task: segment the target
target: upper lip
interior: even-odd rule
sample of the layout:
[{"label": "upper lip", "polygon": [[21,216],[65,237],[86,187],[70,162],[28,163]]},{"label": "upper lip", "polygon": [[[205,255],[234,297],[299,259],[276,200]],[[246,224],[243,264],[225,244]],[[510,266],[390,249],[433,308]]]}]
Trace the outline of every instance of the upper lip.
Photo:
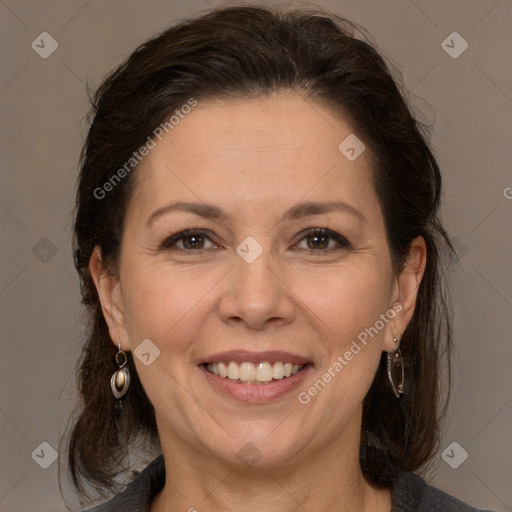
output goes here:
[{"label": "upper lip", "polygon": [[302,365],[308,364],[312,361],[306,357],[283,351],[272,351],[252,352],[244,350],[234,350],[230,351],[218,352],[205,357],[200,360],[198,364],[225,362],[233,361],[238,363],[247,362],[255,364],[262,362],[266,362],[273,364],[280,361],[281,362]]}]

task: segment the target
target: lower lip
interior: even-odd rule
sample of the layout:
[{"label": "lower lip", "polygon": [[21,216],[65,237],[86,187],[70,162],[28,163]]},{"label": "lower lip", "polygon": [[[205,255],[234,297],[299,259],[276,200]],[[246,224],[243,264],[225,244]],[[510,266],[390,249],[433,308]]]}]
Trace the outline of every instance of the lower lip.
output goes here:
[{"label": "lower lip", "polygon": [[220,377],[208,371],[204,365],[199,365],[209,383],[218,391],[230,397],[240,401],[256,403],[264,403],[281,398],[299,387],[313,367],[311,363],[307,363],[301,371],[292,376],[282,379],[259,384],[247,384],[232,380],[226,377]]}]

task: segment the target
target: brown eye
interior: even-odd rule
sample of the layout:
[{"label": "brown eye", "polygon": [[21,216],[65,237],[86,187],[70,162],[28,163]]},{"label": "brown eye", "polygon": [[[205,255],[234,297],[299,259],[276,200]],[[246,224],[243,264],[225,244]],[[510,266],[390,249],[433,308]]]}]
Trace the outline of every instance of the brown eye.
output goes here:
[{"label": "brown eye", "polygon": [[[315,228],[315,229],[308,231],[304,237],[300,240],[306,240],[306,245],[305,249],[314,252],[323,252],[343,248],[349,248],[350,245],[346,238],[339,234],[325,229]],[[335,242],[334,247],[331,241]],[[338,247],[335,247],[337,243]]]},{"label": "brown eye", "polygon": [[204,245],[209,240],[213,247],[216,246],[206,234],[206,231],[200,230],[186,230],[165,239],[161,244],[159,248],[161,250],[168,250],[175,249],[180,251],[199,252],[209,249]]},{"label": "brown eye", "polygon": [[203,249],[203,247],[205,239],[202,235],[189,235],[181,238],[185,249]]},{"label": "brown eye", "polygon": [[306,237],[309,243],[310,241],[311,243],[312,244],[308,244],[308,248],[315,249],[327,249],[329,245],[329,243],[330,237],[325,235],[319,235],[315,234],[313,235],[309,235]]}]

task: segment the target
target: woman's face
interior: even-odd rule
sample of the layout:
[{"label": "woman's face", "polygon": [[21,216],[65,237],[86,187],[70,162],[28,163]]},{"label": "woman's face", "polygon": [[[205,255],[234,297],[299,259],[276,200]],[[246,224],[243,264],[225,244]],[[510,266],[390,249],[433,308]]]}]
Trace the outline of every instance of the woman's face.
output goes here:
[{"label": "woman's face", "polygon": [[[299,94],[283,92],[259,99],[201,102],[150,151],[137,170],[137,182],[125,219],[119,278],[99,287],[113,342],[134,353],[137,372],[155,409],[162,446],[238,464],[251,462],[268,467],[293,463],[345,442],[358,449],[362,402],[372,382],[383,350],[393,350],[393,337],[405,330],[409,308],[393,305],[413,301],[416,279],[393,274],[382,214],[371,179],[368,146],[354,161],[351,149],[339,144],[354,132],[350,125],[325,107],[305,101]],[[296,375],[281,378],[289,363],[305,365]],[[207,368],[207,363],[226,363],[230,377],[216,376],[218,364]],[[263,379],[259,384],[239,381],[240,371],[244,380]],[[169,239],[188,229],[189,235]],[[315,227],[328,233],[310,233]]]}]

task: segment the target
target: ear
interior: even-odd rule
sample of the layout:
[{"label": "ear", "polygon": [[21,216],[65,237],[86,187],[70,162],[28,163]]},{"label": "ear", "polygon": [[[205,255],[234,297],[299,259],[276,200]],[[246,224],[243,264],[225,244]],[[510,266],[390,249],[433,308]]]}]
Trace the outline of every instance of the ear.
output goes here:
[{"label": "ear", "polygon": [[110,274],[102,262],[101,248],[97,246],[94,249],[89,262],[89,269],[100,299],[103,314],[109,329],[110,337],[117,348],[120,344],[123,351],[130,350],[130,345],[125,324],[124,306],[121,291],[120,283],[118,279]]},{"label": "ear", "polygon": [[412,241],[406,261],[402,270],[396,279],[394,295],[395,299],[394,310],[398,311],[392,322],[393,332],[389,333],[384,342],[384,347],[386,351],[390,352],[395,349],[394,337],[400,340],[414,313],[419,287],[425,271],[427,254],[426,245],[424,238],[419,236]]}]

